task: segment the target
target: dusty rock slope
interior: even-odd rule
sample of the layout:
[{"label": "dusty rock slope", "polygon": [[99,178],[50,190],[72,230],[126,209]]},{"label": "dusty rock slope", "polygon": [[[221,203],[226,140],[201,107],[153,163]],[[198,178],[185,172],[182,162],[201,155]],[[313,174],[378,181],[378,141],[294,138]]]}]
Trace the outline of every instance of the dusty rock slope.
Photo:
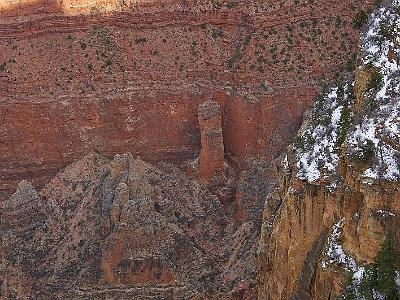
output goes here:
[{"label": "dusty rock slope", "polygon": [[[238,180],[236,196],[223,206],[220,194],[211,192],[205,184],[189,177],[172,165],[163,163],[156,166],[135,158],[129,154],[116,156],[112,161],[93,153],[74,163],[59,174],[38,193],[29,182],[23,181],[19,184],[17,190],[1,207],[0,232],[1,236],[0,269],[1,299],[19,298],[133,299],[253,299],[257,290],[255,285],[256,273],[255,256],[260,226],[263,201],[268,191],[265,180],[268,169],[248,169]],[[252,193],[261,185],[256,198]],[[240,219],[235,215],[239,209],[242,213]]]}]

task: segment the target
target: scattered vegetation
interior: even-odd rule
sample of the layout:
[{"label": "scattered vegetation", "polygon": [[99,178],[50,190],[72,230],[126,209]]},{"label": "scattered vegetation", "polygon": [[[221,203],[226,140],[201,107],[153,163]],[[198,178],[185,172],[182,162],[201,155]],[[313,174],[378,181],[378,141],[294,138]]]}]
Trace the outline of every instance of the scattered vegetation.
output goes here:
[{"label": "scattered vegetation", "polygon": [[220,9],[222,8],[222,4],[220,0],[211,0],[212,7],[215,9]]},{"label": "scattered vegetation", "polygon": [[324,127],[328,126],[331,122],[331,116],[332,112],[331,110],[326,108],[325,105],[325,99],[323,95],[324,94],[320,94],[315,97],[314,101],[313,116],[313,120],[315,127],[319,125],[323,125]]},{"label": "scattered vegetation", "polygon": [[7,64],[7,62],[4,62],[4,63],[0,65],[0,72],[4,72]]},{"label": "scattered vegetation", "polygon": [[223,33],[221,28],[213,28],[211,31],[211,35],[213,39],[216,39],[222,37]]},{"label": "scattered vegetation", "polygon": [[134,40],[135,43],[138,44],[146,43],[147,42],[147,38],[143,37],[136,37]]},{"label": "scattered vegetation", "polygon": [[351,271],[347,273],[346,280],[343,287],[341,295],[338,298],[338,300],[357,300],[356,290],[353,282],[354,272]]},{"label": "scattered vegetation", "polygon": [[355,68],[356,70],[357,62],[357,54],[355,53],[353,53],[350,58],[347,62],[346,66],[346,70],[349,72],[354,72]]},{"label": "scattered vegetation", "polygon": [[388,40],[394,40],[396,36],[395,24],[389,24],[382,22],[382,24],[380,25],[377,37],[378,41],[383,42],[381,41]]},{"label": "scattered vegetation", "polygon": [[313,137],[310,132],[307,131],[302,135],[295,138],[293,143],[295,148],[297,149],[306,150],[315,143],[315,139]]},{"label": "scattered vegetation", "polygon": [[374,0],[374,4],[376,8],[377,7],[381,6],[383,0]]},{"label": "scattered vegetation", "polygon": [[382,85],[383,81],[383,76],[378,68],[374,68],[371,74],[371,76],[368,85],[368,90],[375,90],[379,89]]},{"label": "scattered vegetation", "polygon": [[252,38],[252,33],[249,33],[244,39],[242,43],[238,43],[236,47],[233,55],[228,61],[228,69],[233,69],[234,65],[242,58],[242,53],[247,47],[249,45]]},{"label": "scattered vegetation", "polygon": [[111,31],[108,27],[104,26],[93,26],[91,30],[91,34],[96,51],[97,60],[101,60],[102,64],[100,68],[107,71],[110,74],[112,70],[113,60],[114,62],[117,55],[118,47],[115,42]]},{"label": "scattered vegetation", "polygon": [[393,300],[400,299],[399,293],[397,289],[395,278],[396,278],[396,268],[395,263],[396,257],[394,249],[393,240],[391,234],[387,234],[381,249],[374,263],[367,267],[360,284],[360,293],[367,299],[373,299],[375,293],[377,292],[383,296],[382,298],[388,300]]},{"label": "scattered vegetation", "polygon": [[351,102],[354,98],[354,93],[352,85],[348,85],[347,92],[347,97],[345,97],[343,84],[339,84],[337,92],[338,98],[342,102],[343,106],[340,117],[337,129],[336,128],[337,137],[336,144],[339,149],[346,139],[347,134],[352,124],[352,115]]}]

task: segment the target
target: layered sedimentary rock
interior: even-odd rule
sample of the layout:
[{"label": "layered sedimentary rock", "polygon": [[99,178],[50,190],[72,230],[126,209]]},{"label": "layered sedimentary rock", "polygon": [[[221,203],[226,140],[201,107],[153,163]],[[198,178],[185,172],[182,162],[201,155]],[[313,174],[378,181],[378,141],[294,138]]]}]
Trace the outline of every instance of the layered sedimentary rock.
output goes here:
[{"label": "layered sedimentary rock", "polygon": [[[235,220],[236,204],[207,188],[206,184],[189,177],[172,164],[162,163],[155,165],[148,163],[129,154],[116,156],[111,161],[93,152],[66,168],[39,192],[29,183],[24,181],[19,184],[17,190],[0,208],[0,299],[35,299],[42,298],[63,299],[67,298],[80,299],[137,299],[254,299],[256,292],[256,265],[254,260],[260,228],[262,206],[270,185],[265,181],[269,168],[255,164],[242,174],[235,187],[240,192],[238,196],[241,211],[245,212],[240,220]],[[252,193],[257,190],[257,197]]]},{"label": "layered sedimentary rock", "polygon": [[197,114],[198,105],[211,99],[219,103],[222,109],[225,152],[240,157],[257,155],[272,157],[281,151],[301,123],[302,112],[308,108],[322,79],[331,79],[356,49],[357,36],[352,26],[352,20],[358,8],[366,2],[361,0],[343,1],[326,0],[312,1],[122,1],[49,1],[33,1],[1,1],[0,34],[0,176],[2,195],[10,195],[21,179],[28,179],[40,186],[64,166],[92,150],[111,155],[128,151],[150,160],[194,158],[200,153],[200,136]]}]

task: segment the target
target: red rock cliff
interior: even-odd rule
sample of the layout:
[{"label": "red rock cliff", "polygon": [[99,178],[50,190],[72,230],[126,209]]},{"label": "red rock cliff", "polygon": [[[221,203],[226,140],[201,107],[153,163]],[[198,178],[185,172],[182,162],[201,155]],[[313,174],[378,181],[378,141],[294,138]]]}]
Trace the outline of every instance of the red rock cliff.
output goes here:
[{"label": "red rock cliff", "polygon": [[366,4],[361,0],[341,1],[329,0],[307,1],[176,1],[105,2],[65,1],[20,1],[16,2],[0,1],[0,190],[2,195],[9,195],[21,179],[28,179],[40,186],[64,166],[91,150],[95,150],[107,155],[129,151],[147,159],[196,157],[199,151],[200,141],[196,107],[207,99],[215,99],[220,103],[224,116],[223,128],[226,152],[239,157],[258,155],[273,157],[282,150],[300,124],[303,111],[309,107],[321,79],[330,79],[346,62],[351,53],[355,51],[357,36],[350,23],[358,6]]}]

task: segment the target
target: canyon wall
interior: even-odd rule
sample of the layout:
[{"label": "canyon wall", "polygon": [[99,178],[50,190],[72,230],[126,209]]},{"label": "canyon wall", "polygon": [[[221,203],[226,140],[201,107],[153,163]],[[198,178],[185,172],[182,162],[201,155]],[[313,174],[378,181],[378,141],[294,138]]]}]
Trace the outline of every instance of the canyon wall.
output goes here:
[{"label": "canyon wall", "polygon": [[331,80],[356,50],[357,34],[352,27],[352,20],[359,7],[367,4],[362,0],[340,1],[328,0],[308,1],[108,1],[106,6],[104,1],[3,1],[0,6],[0,198],[10,195],[20,180],[29,179],[39,188],[63,167],[92,150],[110,156],[117,153],[130,152],[149,160],[172,159],[179,161],[198,156],[200,149],[200,135],[197,114],[198,105],[209,100],[217,101],[221,106],[225,153],[242,158],[252,156],[275,157],[291,139],[301,122],[303,112],[309,107],[322,80]]},{"label": "canyon wall", "polygon": [[[279,180],[275,191],[267,197],[259,248],[259,299],[398,299],[400,290],[399,282],[400,214],[400,82],[399,72],[400,44],[400,1],[384,1],[366,18],[361,29],[359,60],[353,72],[343,73],[336,84],[326,89],[305,116],[304,121],[294,142],[276,165],[276,173]],[[378,267],[386,271],[387,277],[378,272]],[[381,288],[379,280],[385,280],[386,288]],[[383,28],[391,28],[390,34],[385,33]],[[378,279],[374,282],[370,280],[374,276]],[[344,286],[347,294],[341,294]],[[280,203],[277,207],[273,203]]]}]

